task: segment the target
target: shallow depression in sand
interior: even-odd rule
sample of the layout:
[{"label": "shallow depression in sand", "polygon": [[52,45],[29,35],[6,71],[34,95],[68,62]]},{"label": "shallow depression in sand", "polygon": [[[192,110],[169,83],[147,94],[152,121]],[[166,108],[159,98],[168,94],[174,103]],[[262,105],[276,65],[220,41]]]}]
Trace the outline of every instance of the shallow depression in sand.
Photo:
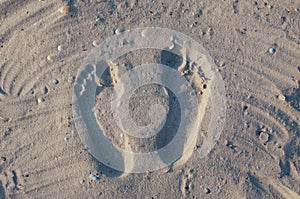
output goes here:
[{"label": "shallow depression in sand", "polygon": [[110,167],[121,171],[139,173],[160,169],[177,161],[183,162],[191,155],[199,137],[200,128],[208,103],[210,103],[210,121],[207,132],[198,150],[200,157],[206,156],[219,137],[223,127],[225,118],[225,91],[223,82],[208,54],[198,43],[178,32],[159,28],[146,28],[127,31],[106,40],[91,52],[82,65],[78,73],[74,86],[73,104],[76,127],[81,139],[91,154],[101,162]]}]

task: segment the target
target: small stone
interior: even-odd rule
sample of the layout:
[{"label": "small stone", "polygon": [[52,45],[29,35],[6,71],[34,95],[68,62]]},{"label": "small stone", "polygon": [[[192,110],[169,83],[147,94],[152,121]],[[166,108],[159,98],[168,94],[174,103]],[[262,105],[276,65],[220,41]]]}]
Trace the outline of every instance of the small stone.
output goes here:
[{"label": "small stone", "polygon": [[70,84],[74,83],[75,79],[72,75],[71,77],[68,78],[68,83]]},{"label": "small stone", "polygon": [[38,98],[37,101],[38,104],[42,103],[44,100],[42,98]]},{"label": "small stone", "polygon": [[53,55],[48,55],[47,58],[48,61],[52,62],[53,60]]},{"label": "small stone", "polygon": [[69,14],[71,11],[71,7],[67,5],[65,5],[60,8],[60,12],[63,14]]},{"label": "small stone", "polygon": [[268,142],[269,140],[269,134],[264,131],[261,131],[259,134],[259,138],[264,144]]},{"label": "small stone", "polygon": [[100,44],[99,43],[98,41],[93,41],[93,43],[92,43],[94,47],[96,47]]},{"label": "small stone", "polygon": [[280,101],[285,101],[285,99],[286,99],[284,95],[279,95],[278,98]]},{"label": "small stone", "polygon": [[228,140],[226,140],[225,143],[226,146],[232,149],[234,149],[234,147],[233,142],[232,142]]},{"label": "small stone", "polygon": [[297,67],[297,68],[300,73],[300,66]]},{"label": "small stone", "polygon": [[115,32],[116,35],[119,35],[123,33],[124,31],[124,29],[116,29]]},{"label": "small stone", "polygon": [[27,172],[25,172],[23,176],[27,178],[29,177],[29,173]]},{"label": "small stone", "polygon": [[211,193],[211,190],[209,188],[205,188],[204,192],[207,194]]},{"label": "small stone", "polygon": [[197,151],[200,147],[200,146],[196,144],[193,149],[195,151]]},{"label": "small stone", "polygon": [[53,84],[58,84],[59,82],[56,78],[54,81],[53,79]]},{"label": "small stone", "polygon": [[66,142],[70,139],[67,137],[65,137],[64,140]]},{"label": "small stone", "polygon": [[59,52],[63,51],[63,45],[60,45],[57,47],[58,51],[61,51]]},{"label": "small stone", "polygon": [[100,180],[99,174],[97,173],[95,174],[91,174],[90,177],[92,180],[96,181]]},{"label": "small stone", "polygon": [[224,62],[220,62],[219,65],[219,67],[225,67],[225,63]]},{"label": "small stone", "polygon": [[272,54],[274,54],[276,51],[276,49],[272,47],[272,48],[269,49],[269,53]]}]

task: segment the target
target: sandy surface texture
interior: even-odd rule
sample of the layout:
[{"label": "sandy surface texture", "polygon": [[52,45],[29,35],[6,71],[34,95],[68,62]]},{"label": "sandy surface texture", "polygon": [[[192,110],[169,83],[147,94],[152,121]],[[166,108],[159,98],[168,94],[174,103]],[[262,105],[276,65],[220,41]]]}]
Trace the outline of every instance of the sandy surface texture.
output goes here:
[{"label": "sandy surface texture", "polygon": [[[171,198],[259,198],[300,199],[300,5],[299,0],[278,1],[274,0],[194,0],[188,1],[124,0],[72,0],[68,1],[46,0],[0,0],[0,198],[152,198],[156,199]],[[176,35],[167,49],[137,49],[105,63],[108,68],[100,74],[98,65],[84,65],[84,60],[97,50],[123,50],[122,46],[132,46],[141,44],[136,36],[131,40],[118,40],[113,49],[102,45],[103,41],[114,36],[122,37],[130,29],[158,27],[179,32],[202,46],[207,54],[203,53],[200,62],[191,62],[194,50],[182,48]],[[181,93],[185,93],[182,99],[171,89],[159,84],[145,84],[135,89],[135,83],[124,78],[124,74],[139,74],[138,65],[153,63],[164,65],[177,72],[183,80],[189,82],[194,92],[189,92],[172,73],[161,73],[151,80],[172,85]],[[214,101],[222,98],[212,94],[214,77],[210,72],[218,74],[225,89],[226,109],[220,109],[217,115]],[[156,151],[165,147],[175,139],[180,125],[186,119],[188,124],[185,132],[194,139],[181,139],[172,152]],[[225,124],[218,123],[217,133],[208,140],[211,121],[213,117],[225,119]],[[150,124],[154,120],[158,122],[154,129],[149,128],[143,138],[130,133]],[[149,65],[140,72],[140,80],[148,78],[155,66]],[[130,154],[154,152],[153,159],[140,159]],[[213,147],[202,158],[202,146]],[[113,153],[120,161],[117,167],[113,166]],[[149,44],[164,44],[154,37]],[[200,101],[194,107],[191,95]],[[116,121],[116,116],[122,116],[127,110],[129,114]],[[111,166],[106,165],[101,159],[111,160]],[[202,68],[214,65],[214,69],[207,71]],[[163,164],[167,167],[150,170],[156,166]],[[101,145],[106,138],[112,145]],[[127,99],[129,89],[134,90]],[[116,89],[119,96],[115,98],[114,93]],[[177,151],[182,152],[181,156],[176,156]],[[147,161],[154,162],[146,166]],[[100,132],[103,139],[98,138]],[[131,152],[124,153],[117,150]]]}]

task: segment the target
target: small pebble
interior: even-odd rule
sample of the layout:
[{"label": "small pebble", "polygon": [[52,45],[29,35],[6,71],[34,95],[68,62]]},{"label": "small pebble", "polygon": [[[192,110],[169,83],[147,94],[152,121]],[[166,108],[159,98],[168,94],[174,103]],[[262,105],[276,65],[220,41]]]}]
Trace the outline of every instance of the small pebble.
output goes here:
[{"label": "small pebble", "polygon": [[225,62],[220,62],[219,67],[225,67]]},{"label": "small pebble", "polygon": [[116,35],[119,35],[123,33],[124,31],[124,29],[116,29],[115,32]]},{"label": "small pebble", "polygon": [[297,67],[297,68],[300,73],[300,66]]},{"label": "small pebble", "polygon": [[93,43],[92,43],[94,47],[97,47],[99,45],[98,41],[93,41]]},{"label": "small pebble", "polygon": [[259,138],[264,144],[268,142],[269,140],[269,134],[264,131],[261,131],[259,134]]},{"label": "small pebble", "polygon": [[225,145],[230,148],[233,149],[234,149],[234,147],[233,142],[232,142],[228,140],[226,140]]},{"label": "small pebble", "polygon": [[204,190],[206,194],[212,193],[210,192],[212,191],[208,188],[205,188],[205,190]]},{"label": "small pebble", "polygon": [[60,8],[60,12],[63,14],[69,14],[71,11],[71,7],[67,5],[65,5]]},{"label": "small pebble", "polygon": [[274,48],[270,48],[269,51],[270,54],[274,54],[276,51],[276,49]]},{"label": "small pebble", "polygon": [[48,61],[52,62],[53,60],[53,56],[52,55],[48,55],[47,58]]},{"label": "small pebble", "polygon": [[65,137],[64,140],[66,142],[70,139],[67,137]]},{"label": "small pebble", "polygon": [[74,83],[75,79],[75,77],[71,76],[68,78],[68,83],[70,84]]},{"label": "small pebble", "polygon": [[285,101],[285,99],[286,99],[284,95],[279,95],[278,98],[280,101]]},{"label": "small pebble", "polygon": [[56,78],[54,81],[53,79],[53,84],[58,84],[59,82]]},{"label": "small pebble", "polygon": [[43,102],[43,99],[42,98],[38,98],[37,101],[38,105],[39,104]]},{"label": "small pebble", "polygon": [[61,51],[59,52],[63,51],[63,45],[60,45],[57,47],[58,51]]},{"label": "small pebble", "polygon": [[24,177],[28,178],[29,177],[29,173],[27,172],[25,172],[24,175]]},{"label": "small pebble", "polygon": [[100,180],[99,174],[97,173],[95,174],[91,174],[90,177],[92,180],[96,181]]}]

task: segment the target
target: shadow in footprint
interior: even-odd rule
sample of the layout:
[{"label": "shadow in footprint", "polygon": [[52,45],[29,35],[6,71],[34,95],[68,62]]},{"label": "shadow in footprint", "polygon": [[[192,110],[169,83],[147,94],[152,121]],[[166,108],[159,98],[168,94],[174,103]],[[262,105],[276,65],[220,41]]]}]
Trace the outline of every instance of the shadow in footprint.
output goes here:
[{"label": "shadow in footprint", "polygon": [[166,145],[170,143],[175,136],[179,128],[179,126],[181,119],[181,112],[180,105],[174,93],[167,89],[169,96],[169,110],[168,112],[166,121],[164,126],[161,131],[157,134],[156,139],[155,145],[155,149],[158,150],[162,148]]},{"label": "shadow in footprint", "polygon": [[248,171],[247,175],[245,185],[246,183],[246,192],[247,198],[261,198],[265,191],[258,178],[257,178],[250,173]]},{"label": "shadow in footprint", "polygon": [[[166,122],[162,130],[157,134],[155,144],[156,150],[158,150],[169,144],[176,135],[178,131],[181,120],[181,111],[180,104],[176,96],[172,91],[167,88],[166,88],[168,92],[169,98],[169,113],[168,111]],[[160,59],[160,63],[164,65],[168,66],[176,70],[178,70],[185,60],[180,56],[174,53],[164,50],[161,51]],[[173,160],[168,153],[162,151],[158,151],[158,153],[162,161],[166,163],[173,162]],[[183,142],[176,146],[178,150],[183,152],[184,147],[184,143]]]},{"label": "shadow in footprint", "polygon": [[286,96],[286,101],[289,102],[294,109],[300,112],[300,81],[298,81],[298,88],[294,88],[289,91],[287,91],[291,93],[290,95]]},{"label": "shadow in footprint", "polygon": [[286,144],[284,148],[285,156],[280,160],[279,165],[281,170],[280,174],[280,178],[284,177],[285,176],[291,176],[291,163],[292,165],[293,163],[297,170],[300,170],[300,163],[298,159],[300,156],[300,148],[299,143],[297,139],[291,139],[291,141]]},{"label": "shadow in footprint", "polygon": [[163,50],[161,52],[160,59],[160,63],[164,65],[168,66],[176,70],[178,70],[178,68],[182,65],[185,60],[184,61],[182,57],[176,54],[169,51]]},{"label": "shadow in footprint", "polygon": [[113,82],[110,71],[108,64],[105,62],[100,62],[99,64],[98,62],[98,67],[104,67],[106,68],[101,75],[101,72],[103,71],[98,71],[97,69],[98,74],[97,75],[100,80],[100,83],[104,86],[97,86],[96,93],[95,95],[98,96],[100,92],[102,92],[104,87],[113,87]]},{"label": "shadow in footprint", "polygon": [[5,91],[1,88],[0,89],[0,94],[6,95]]},{"label": "shadow in footprint", "polygon": [[2,183],[0,180],[0,198],[5,198],[5,191]]},{"label": "shadow in footprint", "polygon": [[[300,81],[298,81],[298,87],[296,88],[289,89],[284,92],[286,95],[286,100],[296,111],[300,112]],[[289,126],[291,130],[292,130],[297,133],[295,134],[298,136],[300,136],[299,125],[296,121],[293,121]],[[286,117],[286,123],[289,123],[289,117]],[[286,114],[282,113],[281,112],[281,116],[283,116]],[[278,111],[280,111],[279,109]]]}]

